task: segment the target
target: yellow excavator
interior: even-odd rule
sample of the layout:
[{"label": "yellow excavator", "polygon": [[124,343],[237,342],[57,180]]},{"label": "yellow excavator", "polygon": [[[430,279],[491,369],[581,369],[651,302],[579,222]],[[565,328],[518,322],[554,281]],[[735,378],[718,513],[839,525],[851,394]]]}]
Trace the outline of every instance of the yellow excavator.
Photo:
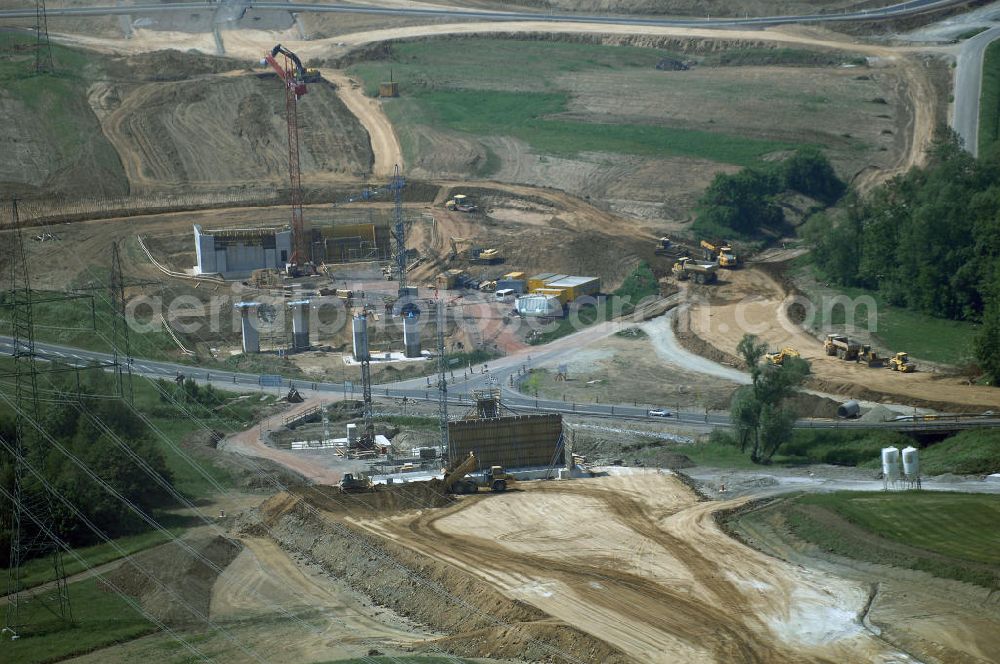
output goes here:
[{"label": "yellow excavator", "polygon": [[769,353],[765,354],[765,359],[771,364],[775,366],[782,366],[785,360],[790,357],[800,357],[800,353],[795,349],[791,347],[786,347],[773,353]]},{"label": "yellow excavator", "polygon": [[[457,494],[473,494],[478,492],[480,482],[466,476],[477,468],[478,460],[471,451],[469,456],[449,469],[446,469],[443,481],[443,488],[446,493]],[[494,492],[506,491],[508,482],[512,480],[502,466],[492,466],[489,471],[484,472],[483,484]]]}]

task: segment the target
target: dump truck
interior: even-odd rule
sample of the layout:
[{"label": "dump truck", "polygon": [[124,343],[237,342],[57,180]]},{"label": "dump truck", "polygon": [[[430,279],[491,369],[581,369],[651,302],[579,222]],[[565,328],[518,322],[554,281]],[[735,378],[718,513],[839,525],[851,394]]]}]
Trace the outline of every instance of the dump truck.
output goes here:
[{"label": "dump truck", "polygon": [[893,357],[889,359],[888,365],[891,370],[906,373],[910,373],[915,371],[917,365],[909,360],[907,352],[897,352]]},{"label": "dump truck", "polygon": [[856,342],[851,341],[847,336],[836,334],[828,334],[824,346],[824,350],[828,356],[836,356],[842,359],[852,361],[857,360],[861,351],[861,345]]},{"label": "dump truck", "polygon": [[445,205],[448,210],[466,213],[474,213],[478,211],[478,207],[470,201],[469,201],[467,196],[462,194],[456,194],[453,198],[447,201]]},{"label": "dump truck", "polygon": [[472,494],[477,493],[480,486],[484,486],[494,492],[506,491],[508,483],[513,479],[506,472],[503,466],[495,465],[485,472],[481,482],[466,476],[477,468],[478,461],[471,451],[469,456],[452,468],[446,470],[443,482],[445,491],[454,494]]},{"label": "dump truck", "polygon": [[739,258],[733,251],[730,244],[725,241],[711,242],[703,240],[699,244],[705,251],[705,258],[717,261],[720,267],[732,269],[739,266]]},{"label": "dump truck", "polygon": [[375,492],[374,486],[369,478],[364,476],[355,476],[350,473],[345,473],[340,481],[339,486],[342,493],[354,493]]},{"label": "dump truck", "polygon": [[786,347],[778,351],[765,354],[765,359],[771,364],[775,366],[782,366],[785,360],[790,357],[800,357],[800,353],[795,349],[790,347]]},{"label": "dump truck", "polygon": [[700,263],[693,260],[688,257],[682,257],[672,266],[672,273],[675,278],[682,281],[690,278],[699,284],[708,284],[715,283],[718,277],[717,272],[717,265],[714,263]]},{"label": "dump truck", "polygon": [[860,353],[857,360],[864,363],[871,368],[882,368],[888,365],[888,358],[879,354],[880,353],[869,344],[862,345]]}]

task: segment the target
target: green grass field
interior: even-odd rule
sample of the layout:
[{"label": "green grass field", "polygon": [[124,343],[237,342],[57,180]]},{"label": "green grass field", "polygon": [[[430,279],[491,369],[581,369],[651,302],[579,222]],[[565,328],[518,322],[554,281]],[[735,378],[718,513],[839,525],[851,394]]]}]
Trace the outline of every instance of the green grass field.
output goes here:
[{"label": "green grass field", "polygon": [[[565,117],[573,96],[560,84],[560,76],[591,71],[651,70],[662,57],[679,57],[662,50],[544,41],[515,41],[472,38],[395,44],[390,59],[355,64],[348,71],[363,82],[367,94],[375,95],[378,82],[392,78],[403,82],[401,98],[385,106],[390,118],[399,129],[402,147],[409,159],[429,148],[418,133],[406,129],[420,124],[456,132],[469,137],[508,136],[523,140],[540,154],[570,156],[585,152],[605,152],[644,156],[686,156],[739,165],[755,164],[764,154],[797,147],[791,143],[739,136],[734,134],[612,120],[593,121]],[[478,165],[478,175],[485,176],[498,167],[500,161],[487,155],[486,163]],[[453,58],[454,52],[463,52],[463,58]]]},{"label": "green grass field", "polygon": [[[797,284],[817,306],[815,319],[812,326],[816,329],[824,329],[830,326],[844,325],[846,321],[846,310],[844,306],[834,306],[825,310],[821,303],[827,298],[841,295],[864,303],[870,297],[876,305],[875,331],[876,345],[881,347],[887,353],[906,351],[916,359],[962,366],[973,359],[972,341],[978,329],[976,325],[966,322],[936,318],[904,308],[889,305],[878,292],[857,288],[839,287],[835,290],[820,286],[807,256],[799,260],[800,268],[795,274]],[[854,311],[854,325],[865,330],[869,323],[869,308],[861,303]]]},{"label": "green grass field", "polygon": [[24,617],[32,626],[15,641],[4,640],[2,647],[5,661],[21,664],[38,664],[59,661],[117,643],[128,641],[154,632],[158,629],[138,613],[115,593],[99,590],[96,578],[70,584],[69,590],[73,613],[74,624],[68,627],[56,620],[52,614],[38,602],[28,603]]},{"label": "green grass field", "polygon": [[995,526],[1000,520],[1000,496],[935,492],[874,493],[864,492],[837,492],[828,494],[800,495],[771,509],[779,510],[794,535],[836,554],[884,564],[921,570],[940,577],[960,580],[991,588],[1000,588],[1000,533]]},{"label": "green grass field", "polygon": [[[83,561],[78,560],[73,556],[63,556],[66,575],[74,575],[91,567],[101,565],[119,559],[121,555],[109,544],[99,544],[93,546],[83,547],[73,550]],[[169,541],[167,537],[157,531],[152,531],[114,539],[115,544],[130,555]],[[34,559],[27,562],[22,568],[22,587],[29,588],[53,580],[51,558],[46,557],[42,559]],[[177,537],[184,530],[180,528],[169,528],[170,532]]]},{"label": "green grass field", "polygon": [[980,100],[979,134],[978,139],[980,152],[1000,139],[1000,42],[993,42],[987,48],[984,55],[982,85]]}]

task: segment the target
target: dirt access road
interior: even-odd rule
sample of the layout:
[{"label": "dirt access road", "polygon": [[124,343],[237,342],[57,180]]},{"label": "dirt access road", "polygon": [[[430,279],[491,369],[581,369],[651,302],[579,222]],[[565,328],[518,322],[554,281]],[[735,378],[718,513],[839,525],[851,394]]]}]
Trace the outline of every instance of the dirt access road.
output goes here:
[{"label": "dirt access road", "polygon": [[869,594],[863,586],[771,559],[726,536],[716,525],[712,513],[743,502],[698,502],[695,494],[672,475],[650,472],[567,482],[522,483],[517,491],[465,500],[450,508],[354,521],[355,525],[448,565],[457,566],[502,591],[615,646],[636,662],[798,662],[831,661],[902,662],[911,660],[868,633],[858,620]]},{"label": "dirt access road", "polygon": [[[860,363],[846,362],[836,357],[826,356],[821,341],[788,318],[786,294],[780,285],[761,271],[749,268],[735,271],[724,271],[720,285],[703,290],[701,294],[709,299],[692,304],[688,318],[692,332],[725,354],[736,357],[738,344],[745,332],[755,334],[772,348],[795,347],[811,364],[815,386],[827,392],[859,397],[866,390],[879,393],[930,402],[945,402],[994,409],[1000,405],[1000,397],[995,388],[968,384],[963,379],[920,369],[914,374],[901,374],[884,369],[874,369]],[[867,319],[858,319],[855,324],[862,329],[867,323]]]},{"label": "dirt access road", "polygon": [[404,165],[402,151],[398,138],[378,99],[372,99],[365,96],[360,86],[353,82],[340,70],[323,69],[322,75],[337,86],[337,95],[348,109],[368,132],[374,157],[373,176],[379,178],[387,178],[393,175],[394,166],[399,165],[402,170]]}]

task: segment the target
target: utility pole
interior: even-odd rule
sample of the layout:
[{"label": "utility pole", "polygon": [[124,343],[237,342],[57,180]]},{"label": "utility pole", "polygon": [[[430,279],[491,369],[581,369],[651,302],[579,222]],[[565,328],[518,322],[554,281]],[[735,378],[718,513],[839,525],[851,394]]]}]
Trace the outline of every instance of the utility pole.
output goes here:
[{"label": "utility pole", "polygon": [[447,364],[444,351],[444,330],[446,322],[446,314],[444,301],[439,299],[437,303],[437,342],[438,364],[438,408],[439,426],[441,438],[441,444],[447,455],[449,467],[456,462],[449,441],[446,366]]},{"label": "utility pole", "polygon": [[36,26],[35,73],[40,74],[54,72],[54,67],[51,49],[47,27],[47,14],[44,0],[36,0]]},{"label": "utility pole", "polygon": [[[23,239],[20,229],[16,198],[11,205],[13,236],[8,242],[9,290],[6,297],[10,311],[14,384],[15,430],[13,469],[14,473],[9,569],[4,631],[16,636],[28,625],[24,605],[35,600],[66,624],[73,621],[61,548],[44,533],[52,520],[51,497],[46,493],[32,495],[25,489],[30,473],[25,462],[30,442],[38,440],[30,434],[29,419],[38,422],[39,412],[37,393],[37,369],[33,328],[33,300]],[[51,554],[54,581],[51,590],[32,594],[21,589],[22,567],[29,559]],[[45,527],[29,528],[32,518],[41,520]]]},{"label": "utility pole", "polygon": [[116,240],[112,245],[112,263],[109,281],[110,301],[113,307],[112,318],[112,355],[117,383],[119,397],[125,399],[131,404],[133,403],[132,374],[131,375],[132,358],[130,353],[128,329],[126,314],[125,284],[123,276],[118,243]]}]

